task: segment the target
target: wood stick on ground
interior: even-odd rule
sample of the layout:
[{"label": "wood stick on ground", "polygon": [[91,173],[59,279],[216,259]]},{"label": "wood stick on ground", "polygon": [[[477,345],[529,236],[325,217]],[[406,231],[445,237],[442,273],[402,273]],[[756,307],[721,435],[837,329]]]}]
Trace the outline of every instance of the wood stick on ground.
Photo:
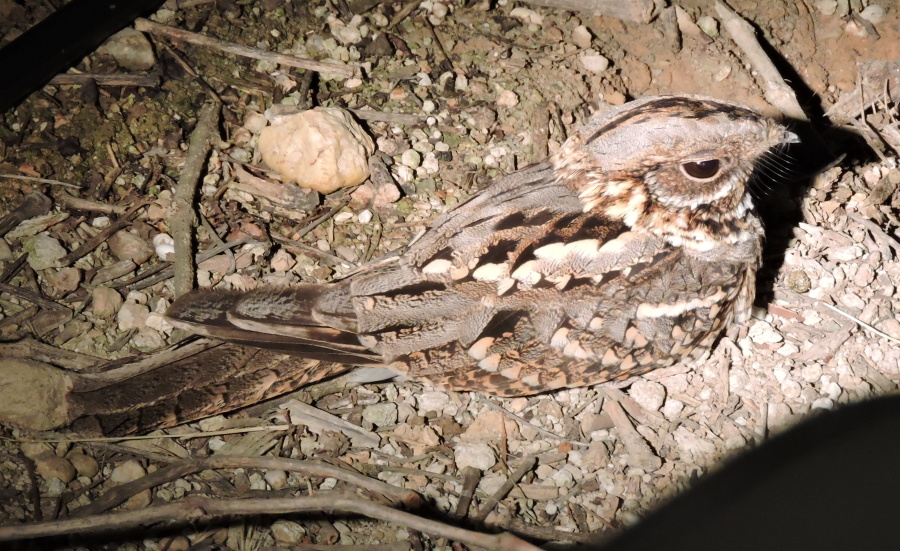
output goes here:
[{"label": "wood stick on ground", "polygon": [[96,235],[88,239],[77,249],[66,255],[57,261],[57,267],[64,267],[69,266],[79,259],[88,254],[103,243],[108,240],[111,235],[131,224],[131,220],[137,213],[141,209],[150,203],[152,199],[146,199],[141,201],[130,209],[121,217],[102,230]]},{"label": "wood stick on ground", "polygon": [[462,489],[460,493],[458,502],[455,510],[452,514],[452,518],[463,519],[468,516],[468,511],[478,485],[482,477],[481,471],[475,467],[467,466],[461,472],[463,479]]},{"label": "wood stick on ground", "polygon": [[66,193],[61,193],[53,197],[59,205],[68,209],[107,214],[116,214],[120,215],[126,213],[128,209],[120,205],[114,205],[73,196]]},{"label": "wood stick on ground", "polygon": [[421,503],[421,498],[413,491],[396,487],[376,479],[365,476],[350,469],[338,467],[321,461],[266,457],[223,456],[196,460],[187,460],[174,463],[133,481],[117,486],[92,502],[74,511],[71,516],[81,518],[97,515],[119,505],[137,493],[186,476],[209,469],[233,469],[238,468],[277,469],[323,478],[334,478],[379,494],[387,496],[409,507],[418,507]]},{"label": "wood stick on ground", "polygon": [[82,189],[80,186],[73,184],[57,180],[33,177],[29,176],[10,174],[0,174],[0,178],[16,179],[19,180],[60,186],[78,190]]},{"label": "wood stick on ground", "polygon": [[148,87],[158,87],[160,83],[160,75],[154,75],[107,74],[87,73],[65,73],[57,75],[50,80],[49,84],[54,85],[86,85],[94,82],[99,86],[125,86]]},{"label": "wood stick on ground", "polygon": [[342,78],[352,78],[357,71],[349,66],[332,63],[326,63],[290,55],[264,51],[217,39],[161,24],[139,17],[134,24],[136,30],[156,35],[166,36],[173,39],[188,42],[196,45],[208,47],[236,55],[267,61],[298,68],[328,74]]},{"label": "wood stick on ground", "polygon": [[[410,541],[399,541],[391,543],[349,545],[331,544],[294,544],[289,547],[290,551],[412,551],[415,549]],[[285,551],[286,547],[276,546],[261,546],[258,551]]]},{"label": "wood stick on ground", "polygon": [[662,466],[662,461],[653,451],[639,432],[635,429],[621,405],[617,401],[610,400],[604,405],[604,409],[610,417],[618,430],[620,437],[628,452],[628,465],[649,471],[654,471]]},{"label": "wood stick on ground", "polygon": [[795,93],[785,81],[774,64],[764,51],[757,39],[754,28],[745,20],[724,3],[718,0],[715,6],[725,28],[733,40],[741,49],[764,81],[765,98],[772,105],[781,111],[783,115],[790,118],[804,121],[808,120],[797,100]]},{"label": "wood stick on ground", "polygon": [[18,298],[32,303],[42,308],[53,310],[65,311],[70,309],[60,304],[45,298],[37,292],[27,289],[4,283],[0,283],[0,293],[7,293]]},{"label": "wood stick on ground", "polygon": [[361,515],[399,525],[487,550],[508,551],[539,551],[538,547],[524,541],[509,533],[485,534],[463,529],[355,497],[316,496],[295,498],[232,499],[224,500],[196,497],[191,497],[175,503],[134,511],[107,513],[100,515],[66,520],[10,526],[0,526],[0,541],[9,541],[74,534],[96,534],[164,523],[174,525],[193,524],[233,515],[280,515],[306,512],[320,514],[324,511]]},{"label": "wood stick on ground", "polygon": [[525,458],[515,472],[511,474],[496,492],[486,500],[483,506],[476,514],[472,516],[472,520],[477,523],[482,523],[498,504],[528,472],[534,468],[537,462],[537,455],[532,455]]},{"label": "wood stick on ground", "polygon": [[[30,194],[14,209],[0,219],[0,238],[13,229],[25,220],[31,218],[48,213],[52,204],[50,199],[44,195],[35,191]],[[9,176],[0,175],[1,179]]]},{"label": "wood stick on ground", "polygon": [[193,260],[193,229],[196,224],[196,218],[193,208],[196,192],[204,165],[213,140],[217,136],[220,104],[211,102],[204,105],[200,113],[197,125],[190,137],[188,155],[173,198],[173,214],[170,226],[175,243],[175,268],[174,289],[176,298],[181,296],[192,290],[194,284],[195,268]]},{"label": "wood stick on ground", "polygon": [[527,4],[563,10],[583,12],[645,24],[651,22],[658,14],[658,3],[653,0],[630,0],[626,1],[618,0],[522,0]]},{"label": "wood stick on ground", "polygon": [[[125,288],[130,288],[127,290],[139,290],[154,285],[159,282],[173,277],[174,273],[174,267],[169,262],[162,262],[154,266],[145,270],[133,278],[126,281],[114,284],[112,287],[116,289]],[[248,236],[246,236],[227,242],[223,245],[217,245],[207,250],[195,255],[195,263],[199,264],[217,255],[225,250],[242,246],[246,244],[253,244],[268,245],[263,242],[259,242]]]}]

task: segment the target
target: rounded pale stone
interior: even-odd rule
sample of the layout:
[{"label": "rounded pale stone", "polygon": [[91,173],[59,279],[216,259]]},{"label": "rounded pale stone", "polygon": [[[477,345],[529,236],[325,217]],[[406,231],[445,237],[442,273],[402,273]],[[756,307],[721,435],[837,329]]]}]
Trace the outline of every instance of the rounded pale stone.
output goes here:
[{"label": "rounded pale stone", "polygon": [[259,139],[259,150],[266,164],[281,174],[284,179],[322,193],[330,193],[344,187],[357,185],[369,177],[368,158],[375,149],[371,139],[345,110],[334,108],[315,108],[298,114],[273,121],[273,125],[262,130]]}]

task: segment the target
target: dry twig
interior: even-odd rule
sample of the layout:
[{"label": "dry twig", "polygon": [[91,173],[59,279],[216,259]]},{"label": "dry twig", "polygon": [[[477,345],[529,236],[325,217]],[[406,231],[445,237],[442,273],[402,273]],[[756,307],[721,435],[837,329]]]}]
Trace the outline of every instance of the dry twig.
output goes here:
[{"label": "dry twig", "polygon": [[196,497],[190,497],[179,502],[136,511],[118,512],[66,520],[0,527],[0,541],[9,541],[74,534],[93,534],[161,524],[193,524],[232,515],[280,515],[292,513],[320,513],[324,511],[339,512],[361,515],[403,526],[488,550],[507,551],[540,551],[536,547],[509,533],[495,534],[484,534],[456,527],[355,497],[316,496],[293,498],[233,499],[225,500]]},{"label": "dry twig", "polygon": [[197,126],[191,134],[188,155],[173,198],[173,214],[170,226],[175,242],[175,298],[181,296],[193,289],[195,270],[192,251],[193,234],[196,218],[193,208],[196,191],[207,155],[218,132],[219,104],[211,102],[204,105],[199,116]]},{"label": "dry twig", "polygon": [[211,48],[237,55],[276,63],[292,67],[329,74],[342,78],[351,78],[355,73],[354,69],[348,66],[321,62],[290,55],[268,52],[209,37],[161,24],[139,17],[135,22],[135,29],[142,32],[165,36],[173,39]]},{"label": "dry twig", "polygon": [[752,65],[764,81],[764,90],[767,101],[781,111],[785,116],[798,120],[808,120],[805,114],[800,106],[792,89],[788,86],[771,60],[766,54],[757,40],[752,26],[723,2],[717,0],[716,9],[723,22],[725,28],[735,42],[743,51]]}]

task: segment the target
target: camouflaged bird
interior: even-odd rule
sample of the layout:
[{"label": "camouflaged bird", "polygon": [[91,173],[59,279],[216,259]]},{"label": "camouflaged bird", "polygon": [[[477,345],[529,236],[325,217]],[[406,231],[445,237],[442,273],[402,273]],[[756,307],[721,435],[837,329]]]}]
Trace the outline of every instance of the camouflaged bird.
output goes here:
[{"label": "camouflaged bird", "polygon": [[504,396],[524,395],[630,377],[703,354],[729,322],[743,323],[751,310],[764,233],[746,186],[754,170],[772,149],[798,140],[784,127],[743,106],[701,96],[661,96],[641,99],[595,116],[549,160],[501,178],[443,215],[402,253],[370,263],[338,282],[239,292],[197,291],[178,299],[167,313],[175,325],[200,334],[328,362],[387,367],[398,374],[449,389],[479,391]]}]

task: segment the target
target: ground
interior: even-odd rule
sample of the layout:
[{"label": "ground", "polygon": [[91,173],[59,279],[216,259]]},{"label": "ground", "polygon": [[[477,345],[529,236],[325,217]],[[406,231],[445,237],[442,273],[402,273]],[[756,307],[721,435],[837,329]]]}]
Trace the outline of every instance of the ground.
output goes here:
[{"label": "ground", "polygon": [[[505,1],[397,4],[264,2],[197,2],[157,12],[157,22],[252,47],[362,68],[352,79],[319,75],[152,35],[159,86],[46,86],[0,119],[0,212],[11,212],[35,189],[55,199],[51,215],[24,223],[0,240],[0,282],[31,290],[70,309],[71,317],[7,292],[0,295],[0,339],[9,342],[29,337],[70,351],[110,359],[161,349],[179,336],[159,316],[174,297],[170,279],[146,287],[128,280],[159,260],[152,246],[154,235],[170,232],[171,203],[200,109],[212,88],[223,101],[221,130],[200,185],[198,249],[245,237],[277,244],[247,246],[200,264],[199,284],[233,288],[334,279],[363,261],[403,246],[429,221],[491,180],[551,154],[592,112],[649,94],[698,93],[744,103],[776,118],[781,112],[766,101],[765,84],[723,27],[711,1],[673,2],[704,29],[667,26],[663,17],[642,23]],[[731,0],[730,6],[753,25],[812,123],[791,122],[805,142],[775,160],[755,193],[769,228],[766,256],[754,318],[724,335],[708,358],[612,386],[600,386],[512,400],[444,391],[410,382],[309,390],[301,396],[317,408],[361,428],[340,424],[145,443],[4,443],[0,458],[0,525],[63,517],[120,483],[152,472],[173,459],[253,454],[344,463],[391,485],[416,491],[430,504],[432,518],[456,519],[471,528],[502,529],[539,541],[587,541],[613,535],[727,460],[818,411],[896,391],[900,375],[900,281],[896,107],[897,69],[888,85],[865,62],[897,63],[900,34],[898,8],[886,0],[845,15],[829,0],[804,2]],[[261,115],[277,103],[291,106],[324,105],[382,113],[363,122],[393,177],[324,196],[305,194],[306,206],[285,209],[239,187],[259,160],[255,142]],[[336,514],[186,528],[146,538],[106,534],[102,542],[59,544],[59,548],[183,549],[204,544],[233,550],[299,543],[449,547],[448,539],[420,534],[415,528]],[[121,507],[135,511],[188,495],[251,496],[355,488],[330,476],[292,473],[278,468],[232,468],[175,478],[135,496]],[[53,265],[145,198],[151,201],[123,234],[64,266]],[[47,3],[37,7],[0,0],[0,45],[46,15]],[[257,410],[175,429],[177,434],[284,423],[285,415]],[[127,72],[108,54],[95,53],[77,66],[83,73]],[[57,249],[63,252],[42,265],[39,252],[25,264],[15,262],[24,251]],[[64,194],[119,207],[100,212],[73,205]],[[494,507],[489,498],[515,473],[518,478]],[[2,436],[23,440],[36,435],[8,425]],[[285,404],[292,417],[304,407],[295,401]],[[469,509],[457,505],[475,492]],[[300,230],[327,212],[318,226]]]}]

